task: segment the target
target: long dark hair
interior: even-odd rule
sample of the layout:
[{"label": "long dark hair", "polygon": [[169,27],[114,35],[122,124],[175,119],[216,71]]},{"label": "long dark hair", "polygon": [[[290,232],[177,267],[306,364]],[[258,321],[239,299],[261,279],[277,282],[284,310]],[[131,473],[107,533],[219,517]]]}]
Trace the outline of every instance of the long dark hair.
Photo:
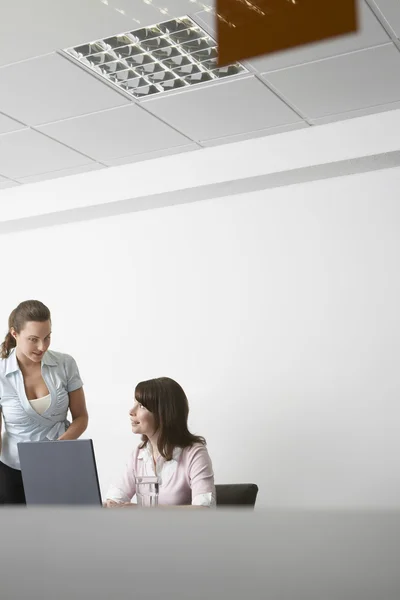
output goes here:
[{"label": "long dark hair", "polygon": [[[186,448],[196,443],[207,444],[203,437],[194,435],[189,431],[187,422],[189,411],[188,401],[185,393],[181,386],[171,378],[162,377],[138,383],[135,389],[135,400],[154,414],[155,425],[158,436],[158,452],[168,461],[172,459],[172,454],[175,447]],[[142,435],[141,449],[149,443],[147,436]]]},{"label": "long dark hair", "polygon": [[8,320],[8,332],[1,346],[1,350],[0,354],[2,359],[7,358],[10,354],[11,350],[16,346],[16,341],[11,332],[12,327],[19,334],[22,330],[27,322],[33,321],[38,322],[43,322],[51,320],[50,310],[41,302],[37,300],[26,300],[28,301],[21,302],[11,313]]}]

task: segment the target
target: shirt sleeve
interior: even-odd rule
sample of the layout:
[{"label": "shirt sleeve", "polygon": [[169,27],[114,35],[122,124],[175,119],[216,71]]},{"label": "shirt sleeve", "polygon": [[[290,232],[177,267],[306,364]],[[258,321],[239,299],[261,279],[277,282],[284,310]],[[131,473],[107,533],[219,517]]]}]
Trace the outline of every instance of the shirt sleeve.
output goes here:
[{"label": "shirt sleeve", "polygon": [[72,392],[79,389],[83,386],[83,382],[80,376],[79,370],[77,364],[75,360],[72,356],[65,355],[65,370],[67,378],[67,391]]},{"label": "shirt sleeve", "polygon": [[125,468],[121,476],[110,487],[107,492],[106,497],[107,500],[113,500],[114,502],[123,503],[131,501],[136,492],[135,477],[135,459],[136,449],[131,455],[125,466]]},{"label": "shirt sleeve", "polygon": [[189,463],[189,477],[192,494],[192,505],[212,507],[216,507],[216,496],[212,463],[205,445],[194,446]]}]

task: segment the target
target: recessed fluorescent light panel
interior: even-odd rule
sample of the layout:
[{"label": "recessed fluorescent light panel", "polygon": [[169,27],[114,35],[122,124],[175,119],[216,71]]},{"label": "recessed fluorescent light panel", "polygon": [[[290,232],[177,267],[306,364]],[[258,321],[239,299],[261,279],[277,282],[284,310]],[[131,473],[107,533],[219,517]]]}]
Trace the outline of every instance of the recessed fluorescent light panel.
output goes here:
[{"label": "recessed fluorescent light panel", "polygon": [[138,99],[151,95],[233,76],[248,72],[240,63],[217,68],[217,43],[188,16],[151,26],[139,29],[65,50],[66,53],[119,88]]}]

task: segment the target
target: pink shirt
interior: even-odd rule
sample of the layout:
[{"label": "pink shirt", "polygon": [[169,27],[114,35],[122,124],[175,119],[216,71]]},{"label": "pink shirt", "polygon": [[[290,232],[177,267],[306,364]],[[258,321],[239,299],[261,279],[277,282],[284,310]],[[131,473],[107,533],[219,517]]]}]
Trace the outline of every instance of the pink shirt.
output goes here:
[{"label": "pink shirt", "polygon": [[216,498],[212,463],[206,447],[201,444],[195,444],[191,447],[174,449],[172,460],[167,461],[162,457],[158,457],[155,470],[151,448],[147,444],[143,449],[136,448],[132,453],[126,465],[124,473],[116,483],[109,489],[106,498],[118,502],[130,502],[135,494],[135,476],[152,476],[157,475],[159,479],[159,505],[199,505],[213,507],[216,503]]}]

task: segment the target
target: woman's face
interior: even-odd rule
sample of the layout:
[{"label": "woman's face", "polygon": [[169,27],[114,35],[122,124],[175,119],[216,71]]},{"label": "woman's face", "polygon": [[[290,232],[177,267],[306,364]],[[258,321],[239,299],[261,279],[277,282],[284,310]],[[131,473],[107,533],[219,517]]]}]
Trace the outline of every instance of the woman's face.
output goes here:
[{"label": "woman's face", "polygon": [[44,354],[50,346],[51,326],[51,321],[40,322],[28,321],[19,334],[13,329],[11,329],[11,334],[15,339],[18,352],[35,363],[41,362],[42,358]]},{"label": "woman's face", "polygon": [[133,433],[137,434],[146,435],[149,439],[154,435],[155,431],[155,419],[153,414],[143,406],[135,400],[133,408],[129,412],[131,423]]}]

